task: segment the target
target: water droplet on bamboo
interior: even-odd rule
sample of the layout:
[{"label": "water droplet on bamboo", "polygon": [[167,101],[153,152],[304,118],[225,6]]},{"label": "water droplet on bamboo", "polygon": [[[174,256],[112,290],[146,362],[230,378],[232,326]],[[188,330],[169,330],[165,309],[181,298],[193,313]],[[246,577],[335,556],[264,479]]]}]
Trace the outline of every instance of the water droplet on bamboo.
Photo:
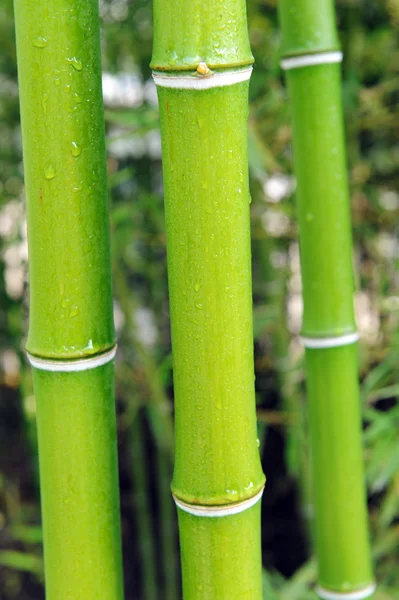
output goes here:
[{"label": "water droplet on bamboo", "polygon": [[79,312],[79,310],[78,306],[74,305],[70,308],[69,315],[70,318],[74,318],[74,317],[78,316]]},{"label": "water droplet on bamboo", "polygon": [[201,310],[203,309],[203,305],[200,303],[196,303],[195,306],[196,308]]},{"label": "water droplet on bamboo", "polygon": [[50,180],[56,177],[56,171],[53,165],[52,164],[48,164],[45,168],[45,178],[48,180]]},{"label": "water droplet on bamboo", "polygon": [[198,283],[195,283],[195,291],[197,292],[199,291],[201,286],[200,283],[196,282]]},{"label": "water droplet on bamboo", "polygon": [[81,61],[75,57],[73,57],[67,59],[70,64],[72,65],[75,70],[80,71],[82,70],[83,66]]},{"label": "water droplet on bamboo", "polygon": [[259,449],[260,446],[260,440],[258,437],[256,440],[256,444]]},{"label": "water droplet on bamboo", "polygon": [[75,92],[74,94],[76,103],[79,104],[83,102],[83,100],[81,96],[77,93]]},{"label": "water droplet on bamboo", "polygon": [[81,148],[76,142],[72,142],[71,147],[71,152],[72,156],[76,158],[77,157],[81,154]]},{"label": "water droplet on bamboo", "polygon": [[201,189],[206,190],[208,189],[208,183],[204,181],[201,184]]},{"label": "water droplet on bamboo", "polygon": [[45,38],[41,36],[37,36],[33,41],[33,46],[37,48],[41,49],[45,48],[48,44],[48,42]]}]

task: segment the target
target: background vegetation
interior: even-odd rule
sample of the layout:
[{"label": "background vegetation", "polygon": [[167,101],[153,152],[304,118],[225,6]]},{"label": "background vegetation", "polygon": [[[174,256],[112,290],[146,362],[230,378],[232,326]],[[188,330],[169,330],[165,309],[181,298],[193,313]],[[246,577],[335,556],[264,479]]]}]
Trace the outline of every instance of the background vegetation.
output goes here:
[{"label": "background vegetation", "polygon": [[[150,0],[99,0],[102,25],[105,112],[107,132],[115,307],[119,346],[116,366],[122,522],[127,600],[179,599],[180,595],[179,564],[175,511],[169,495],[173,447],[173,396],[166,267],[159,125],[155,90],[149,68],[152,40]],[[262,460],[268,480],[263,501],[263,548],[265,597],[271,600],[314,600],[315,565],[311,549],[312,502],[309,475],[303,352],[298,341],[301,317],[301,295],[289,110],[279,60],[279,36],[275,0],[248,0],[250,39],[257,64],[252,78],[249,132],[252,205],[253,272],[257,402]],[[364,441],[371,529],[378,582],[377,600],[399,599],[399,409],[398,330],[399,308],[399,0],[341,0],[337,2],[339,25],[344,52],[344,94],[355,249],[357,319],[361,335],[360,356],[364,426]],[[34,398],[31,377],[23,351],[28,312],[27,254],[23,178],[12,1],[3,0],[0,8],[0,596],[6,600],[36,600],[44,596]]]}]

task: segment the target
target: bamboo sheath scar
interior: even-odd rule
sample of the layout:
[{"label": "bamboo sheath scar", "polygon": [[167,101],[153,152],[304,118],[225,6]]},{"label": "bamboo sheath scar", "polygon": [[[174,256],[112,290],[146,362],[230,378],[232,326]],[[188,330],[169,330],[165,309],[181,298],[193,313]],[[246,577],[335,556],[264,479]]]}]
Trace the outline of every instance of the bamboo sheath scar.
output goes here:
[{"label": "bamboo sheath scar", "polygon": [[44,1],[14,0],[15,14],[29,247],[30,296],[30,322],[26,347],[33,374],[37,411],[41,495],[44,543],[46,598],[50,600],[123,600],[114,397],[114,372],[115,340],[112,309],[108,210],[101,77],[98,8],[96,0],[62,0]]},{"label": "bamboo sheath scar", "polygon": [[214,1],[154,0],[154,49],[151,67],[158,92],[161,122],[170,303],[174,368],[175,418],[175,462],[172,490],[178,512],[184,600],[231,599],[261,600],[260,503],[264,482],[260,463],[256,429],[253,352],[247,139],[248,87],[253,61],[248,42],[245,3],[241,0]]},{"label": "bamboo sheath scar", "polygon": [[312,449],[314,499],[315,503],[315,543],[319,566],[317,594],[326,600],[359,600],[372,595],[375,589],[372,572],[368,537],[366,499],[362,459],[361,422],[357,359],[357,334],[354,317],[353,300],[352,247],[341,97],[340,64],[342,57],[337,38],[332,0],[281,0],[279,6],[283,36],[282,67],[285,71],[292,108],[293,138],[297,192],[300,249],[304,304],[302,340],[306,349],[306,363]]}]

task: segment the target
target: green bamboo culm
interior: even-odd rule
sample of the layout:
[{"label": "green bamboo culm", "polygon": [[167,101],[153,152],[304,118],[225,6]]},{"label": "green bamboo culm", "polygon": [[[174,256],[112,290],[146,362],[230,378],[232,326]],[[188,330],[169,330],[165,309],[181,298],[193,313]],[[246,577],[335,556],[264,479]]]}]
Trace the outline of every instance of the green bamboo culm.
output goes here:
[{"label": "green bamboo culm", "polygon": [[113,361],[115,346],[112,306],[104,128],[102,99],[98,8],[96,0],[61,0],[45,1],[15,0],[15,15],[29,243],[30,319],[27,349],[32,366],[37,408],[42,511],[44,538],[46,598],[50,600],[121,600],[123,596],[117,467]]},{"label": "green bamboo culm", "polygon": [[261,598],[260,499],[264,484],[257,441],[254,391],[248,167],[247,146],[248,84],[253,60],[248,43],[245,1],[239,0],[210,1],[154,0],[154,50],[151,64],[158,90],[162,138],[169,286],[174,369],[175,417],[175,461],[172,489],[178,512],[183,581],[184,600]]},{"label": "green bamboo culm", "polygon": [[327,600],[369,597],[374,591],[368,535],[366,499],[362,459],[361,423],[357,359],[357,337],[353,306],[352,244],[341,92],[340,62],[342,58],[336,31],[333,0],[280,0],[279,7],[283,38],[282,47],[282,66],[285,70],[292,110],[294,155],[297,184],[298,218],[304,305],[302,337],[306,350],[307,383],[310,415],[315,507],[315,542],[319,565],[318,594]]}]

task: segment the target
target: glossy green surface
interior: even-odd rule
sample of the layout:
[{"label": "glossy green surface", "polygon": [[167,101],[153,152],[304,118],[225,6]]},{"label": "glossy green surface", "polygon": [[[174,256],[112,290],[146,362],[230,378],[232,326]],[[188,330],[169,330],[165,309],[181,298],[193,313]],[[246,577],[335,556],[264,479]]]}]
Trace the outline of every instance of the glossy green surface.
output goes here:
[{"label": "glossy green surface", "polygon": [[113,389],[113,363],[100,368],[79,373],[48,373],[33,369],[37,409],[42,511],[43,517],[45,558],[46,596],[47,600],[121,600],[123,596],[122,582],[117,469],[116,436]]},{"label": "glossy green surface", "polygon": [[297,199],[304,306],[302,334],[306,336],[319,337],[338,335],[355,331],[353,300],[352,246],[342,108],[340,93],[340,64],[330,64],[290,70],[286,74],[292,111],[295,170],[297,181]]},{"label": "glossy green surface", "polygon": [[245,0],[167,0],[154,0],[154,41],[151,67],[155,70],[169,70],[173,71],[194,70],[200,62],[205,62],[211,67],[221,67],[236,66],[252,63],[253,59],[249,45],[247,30],[246,5]]},{"label": "glossy green surface", "polygon": [[339,42],[336,30],[335,23],[334,4],[333,0],[282,0],[278,3],[280,20],[282,31],[282,43],[281,54],[285,57],[311,53],[330,51],[339,49]]},{"label": "glossy green surface", "polygon": [[357,590],[367,586],[373,581],[367,529],[367,519],[362,452],[360,403],[358,387],[357,358],[357,344],[352,344],[341,348],[306,351],[307,382],[310,414],[316,518],[316,545],[319,562],[319,584],[327,589],[345,592]]},{"label": "glossy green surface", "polygon": [[189,502],[205,504],[224,504],[252,496],[262,487],[264,480],[260,464],[256,429],[253,352],[248,170],[247,163],[247,82],[232,86],[201,91],[158,89],[162,132],[169,285],[174,365],[175,417],[175,467],[172,488],[175,494]]},{"label": "glossy green surface", "polygon": [[[288,70],[286,74],[292,110],[294,155],[297,186],[298,219],[304,306],[302,334],[306,337],[323,338],[338,336],[356,331],[354,318],[351,226],[342,110],[340,64],[324,64]],[[366,498],[362,460],[361,422],[356,344],[328,349],[306,350],[307,384],[310,409],[310,426],[312,442],[313,481],[316,518],[314,531],[319,569],[318,583],[328,591],[337,592],[359,591],[373,582],[368,536]],[[280,14],[283,32],[283,55],[300,55],[307,52],[327,51],[336,48],[333,2],[325,0],[280,0]]]},{"label": "glossy green surface", "polygon": [[258,600],[262,599],[261,579],[260,540],[260,503],[241,514],[219,518],[205,518],[197,517],[178,510],[183,576],[183,597],[198,600]]},{"label": "glossy green surface", "polygon": [[[60,359],[86,357],[107,349],[114,344],[112,305],[103,109],[102,104],[98,8],[96,0],[55,0],[50,3],[43,1],[15,0],[17,51],[27,207],[30,285],[30,321],[27,350],[38,357]],[[115,421],[113,390],[113,363],[106,366],[79,373],[49,373],[33,370],[35,395],[37,404],[41,491],[44,538],[46,600],[121,600],[123,596],[122,581]]]},{"label": "glossy green surface", "polygon": [[114,341],[111,288],[103,109],[102,104],[98,8],[96,0],[55,0],[50,3],[43,1],[15,0],[18,65],[28,222],[30,289],[30,321],[27,349],[33,354],[44,357],[67,358],[95,354],[111,346]]}]

